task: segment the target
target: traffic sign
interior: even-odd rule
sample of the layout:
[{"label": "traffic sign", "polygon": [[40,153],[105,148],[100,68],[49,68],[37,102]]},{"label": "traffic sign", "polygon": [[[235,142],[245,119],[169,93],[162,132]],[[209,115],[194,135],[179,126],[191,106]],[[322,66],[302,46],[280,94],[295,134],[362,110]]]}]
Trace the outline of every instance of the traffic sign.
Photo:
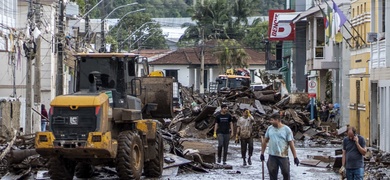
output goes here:
[{"label": "traffic sign", "polygon": [[308,92],[309,96],[313,97],[314,96],[315,98],[317,91],[317,82],[316,78],[313,78],[309,80],[308,83]]}]

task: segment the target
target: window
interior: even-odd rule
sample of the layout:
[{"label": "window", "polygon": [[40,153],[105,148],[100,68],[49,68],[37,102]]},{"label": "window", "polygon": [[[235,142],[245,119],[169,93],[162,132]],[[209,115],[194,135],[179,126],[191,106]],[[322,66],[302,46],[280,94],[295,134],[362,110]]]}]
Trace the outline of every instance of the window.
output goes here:
[{"label": "window", "polygon": [[165,70],[166,77],[171,77],[175,78],[176,81],[178,78],[178,70]]}]

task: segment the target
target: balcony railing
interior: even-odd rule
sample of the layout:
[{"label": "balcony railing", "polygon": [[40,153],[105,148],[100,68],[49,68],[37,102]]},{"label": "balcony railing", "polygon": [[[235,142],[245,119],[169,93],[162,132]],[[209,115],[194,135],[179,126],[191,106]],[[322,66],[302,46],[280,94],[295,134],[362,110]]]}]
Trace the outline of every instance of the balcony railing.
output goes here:
[{"label": "balcony railing", "polygon": [[282,60],[269,60],[267,64],[269,66],[265,69],[268,70],[277,70],[282,67]]}]

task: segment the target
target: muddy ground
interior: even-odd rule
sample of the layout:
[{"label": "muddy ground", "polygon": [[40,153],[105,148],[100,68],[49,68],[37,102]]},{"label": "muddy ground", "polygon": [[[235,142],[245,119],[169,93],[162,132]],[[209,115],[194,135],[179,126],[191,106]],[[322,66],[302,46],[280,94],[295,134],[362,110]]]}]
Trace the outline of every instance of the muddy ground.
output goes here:
[{"label": "muddy ground", "polygon": [[[262,164],[259,158],[260,154],[260,143],[258,139],[256,139],[254,145],[254,153],[252,159],[252,165],[243,166],[240,150],[240,144],[235,144],[233,140],[230,143],[227,164],[232,166],[232,169],[213,169],[209,170],[209,173],[203,173],[194,171],[188,168],[180,168],[177,173],[177,175],[172,175],[172,169],[164,171],[164,176],[158,179],[182,180],[183,179],[189,180],[208,179],[262,179]],[[310,179],[314,180],[319,179],[323,180],[340,179],[340,175],[332,170],[331,168],[324,168],[301,165],[297,166],[293,165],[293,159],[290,158],[291,166],[291,179]],[[309,143],[301,142],[296,142],[298,158],[302,161],[309,158],[314,155],[322,155],[331,156],[335,155],[335,150],[340,148],[341,145],[333,145],[329,144],[324,147],[308,147]],[[90,179],[96,180],[101,179],[117,179],[117,177],[114,173],[113,169],[106,167],[97,167],[96,176]],[[187,139],[188,141],[186,146],[192,146],[193,149],[199,146],[199,142],[206,143],[212,148],[217,149],[217,141],[211,139],[207,140],[201,139]],[[47,176],[47,170],[43,169],[32,175],[27,179],[49,179]],[[265,164],[264,168],[265,172],[265,179],[269,179],[267,168]],[[201,147],[204,152],[208,148]],[[278,176],[282,179],[280,172]],[[291,152],[289,152],[291,158],[292,156]],[[268,158],[266,154],[266,160]],[[75,176],[74,179],[78,179]],[[141,179],[147,179],[146,177]]]},{"label": "muddy ground", "polygon": [[[258,138],[254,144],[254,153],[252,159],[252,165],[243,166],[242,163],[241,153],[239,144],[236,145],[232,140],[229,145],[229,150],[227,164],[233,166],[233,169],[229,170],[224,169],[212,170],[208,173],[198,173],[181,171],[177,176],[173,177],[164,177],[161,179],[184,179],[188,180],[203,179],[221,179],[219,178],[228,179],[262,179],[262,164],[260,160],[260,143]],[[290,164],[291,169],[290,173],[291,175],[291,179],[340,179],[340,175],[334,172],[329,168],[325,168],[313,167],[302,165],[297,166],[293,165],[293,158],[290,158],[291,166]],[[336,149],[340,147],[331,145],[328,147],[303,147],[305,143],[301,142],[302,143],[297,143],[297,155],[300,160],[308,159],[308,156],[315,155],[334,155]],[[217,149],[217,142],[214,140],[201,140],[201,141],[213,144],[214,148]],[[269,179],[268,172],[266,165],[264,161],[265,179]],[[279,174],[279,178],[282,179],[280,172]],[[292,157],[291,151],[290,153],[290,157]],[[192,141],[199,141],[194,139]],[[268,158],[266,154],[266,160]]]}]

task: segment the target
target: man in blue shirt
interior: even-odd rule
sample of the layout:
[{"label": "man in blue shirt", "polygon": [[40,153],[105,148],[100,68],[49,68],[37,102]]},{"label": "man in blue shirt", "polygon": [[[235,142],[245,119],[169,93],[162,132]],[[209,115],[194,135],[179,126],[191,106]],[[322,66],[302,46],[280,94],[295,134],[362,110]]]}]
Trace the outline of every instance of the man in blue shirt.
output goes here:
[{"label": "man in blue shirt", "polygon": [[261,153],[260,157],[261,161],[265,161],[264,153],[268,143],[269,143],[269,147],[268,151],[269,155],[269,158],[267,162],[267,167],[269,172],[270,180],[277,180],[278,172],[280,167],[284,180],[290,180],[290,165],[288,155],[288,150],[290,146],[290,148],[294,158],[294,164],[299,165],[299,160],[298,160],[294,144],[293,134],[290,128],[282,123],[280,117],[280,113],[273,113],[270,117],[270,123],[273,125],[268,127],[266,132],[265,137],[262,143]]},{"label": "man in blue shirt", "polygon": [[216,117],[214,132],[214,138],[217,138],[217,134],[218,136],[218,149],[217,153],[218,157],[217,163],[221,163],[221,158],[222,150],[223,148],[223,164],[226,165],[226,163],[228,148],[230,137],[233,137],[233,126],[232,117],[228,112],[228,108],[226,104],[222,104],[220,114],[219,113]]},{"label": "man in blue shirt", "polygon": [[342,160],[342,167],[340,173],[342,173],[345,167],[346,171],[347,180],[363,180],[364,172],[364,156],[367,152],[364,138],[356,133],[356,128],[351,126],[349,127],[348,128],[347,135],[348,136],[343,139]]}]

